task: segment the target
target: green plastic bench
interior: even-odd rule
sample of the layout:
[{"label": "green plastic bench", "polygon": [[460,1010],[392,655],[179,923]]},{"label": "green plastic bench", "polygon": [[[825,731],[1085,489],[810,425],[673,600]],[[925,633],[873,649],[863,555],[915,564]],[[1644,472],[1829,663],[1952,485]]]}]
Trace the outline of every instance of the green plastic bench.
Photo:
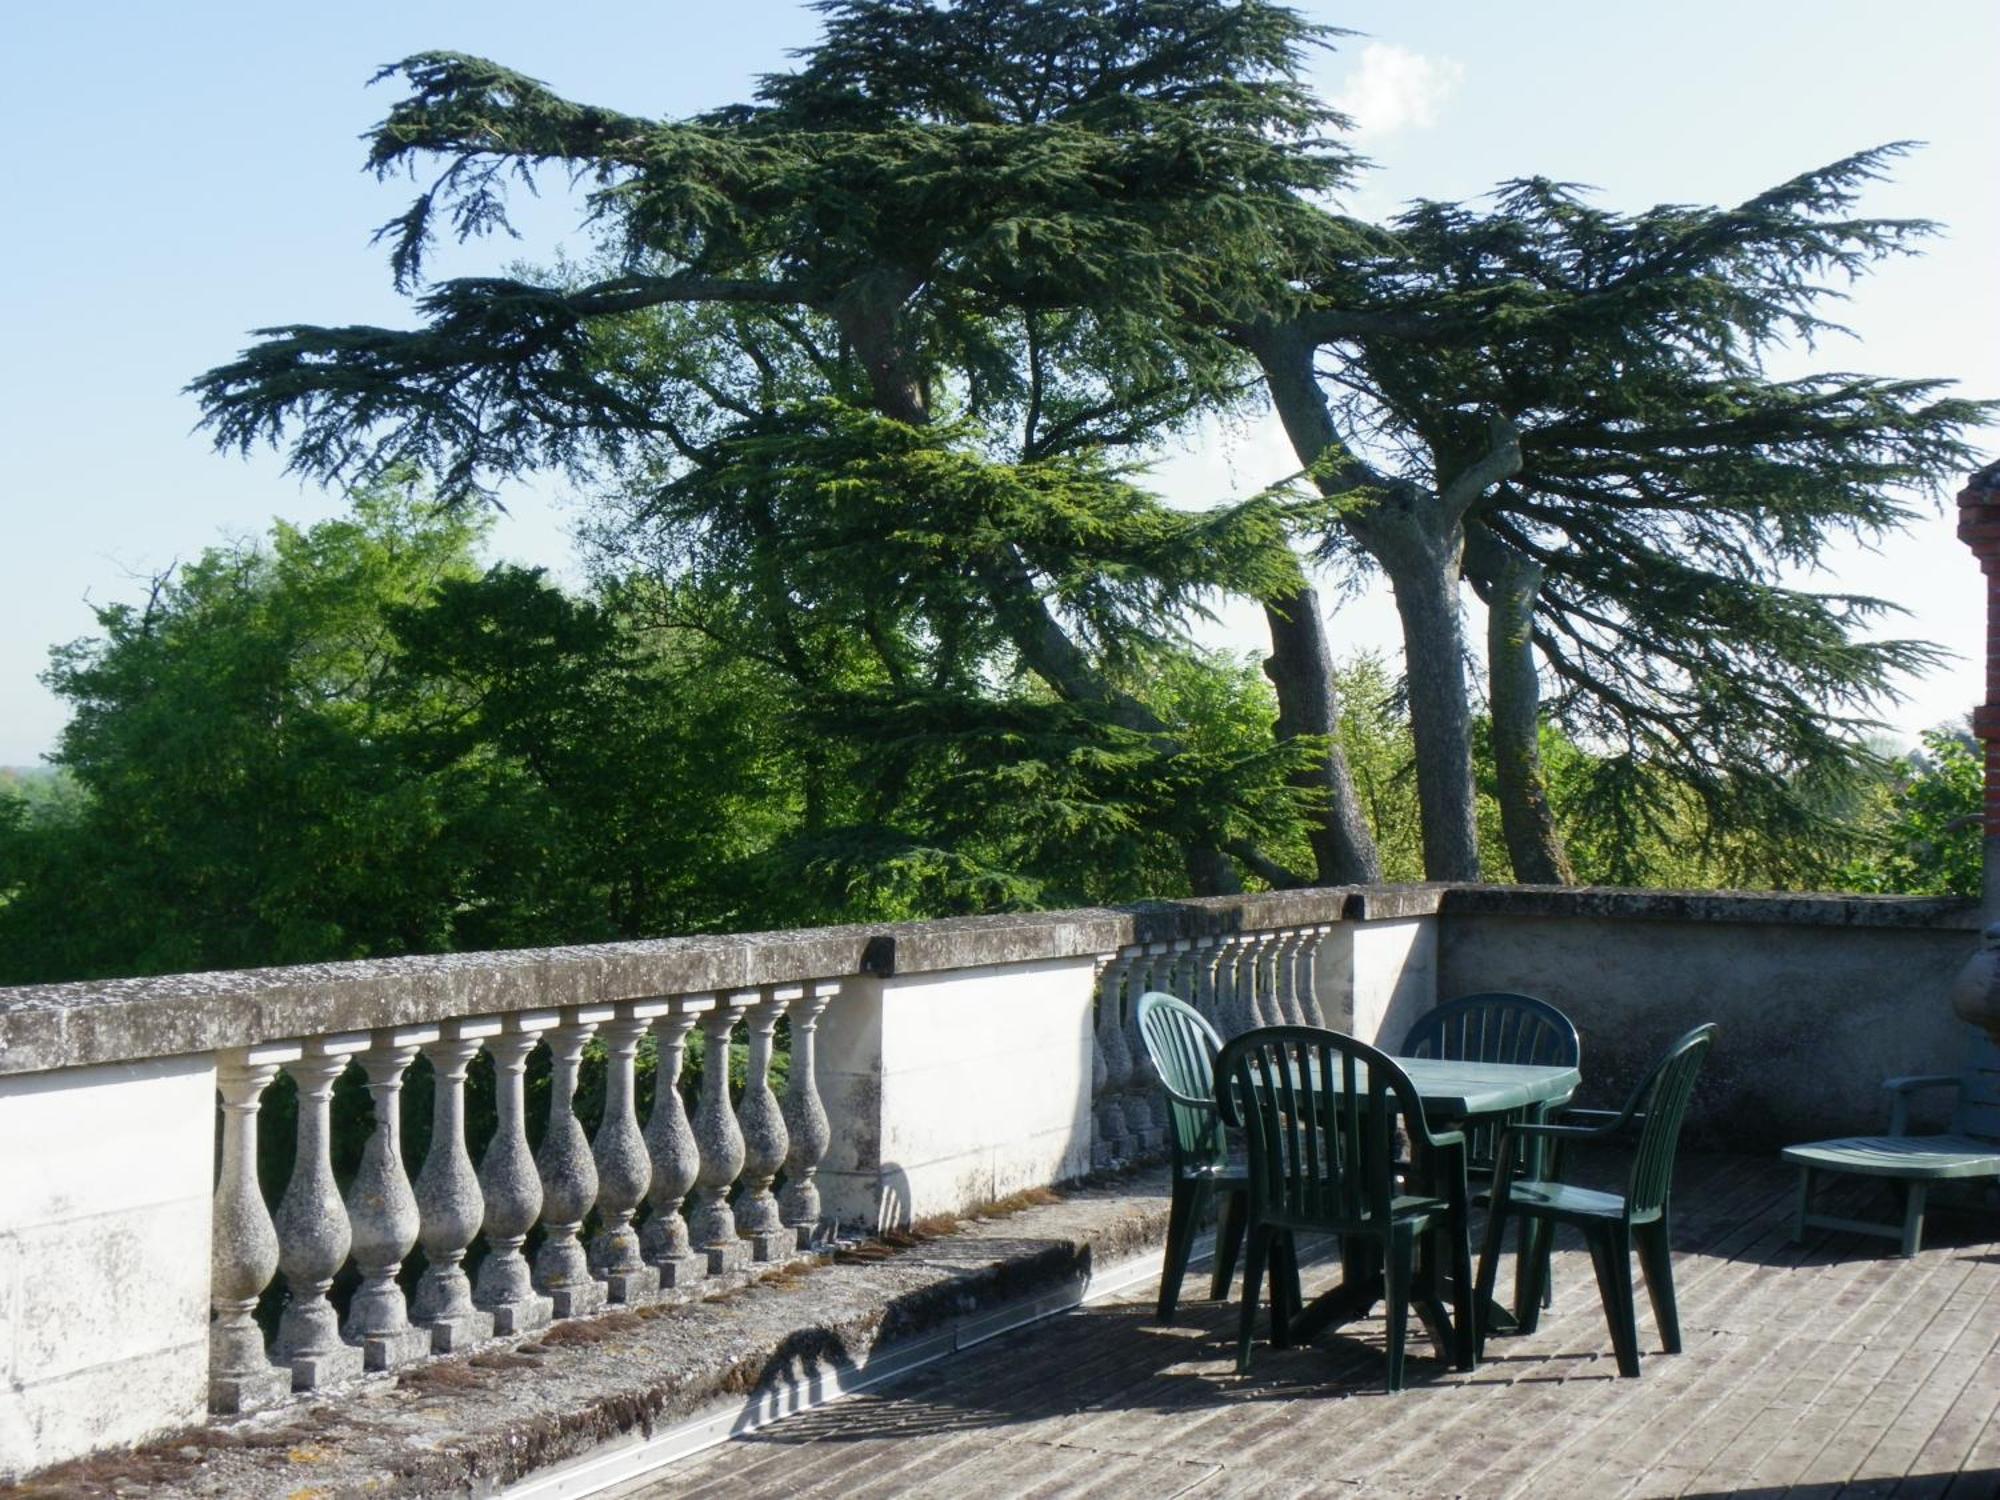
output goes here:
[{"label": "green plastic bench", "polygon": [[[1914,1256],[1921,1247],[1923,1220],[1930,1183],[1958,1179],[2000,1178],[2000,1049],[1982,1033],[1974,1033],[1967,1065],[1959,1075],[1910,1075],[1884,1080],[1891,1097],[1890,1129],[1885,1136],[1860,1136],[1799,1144],[1784,1149],[1783,1157],[1801,1168],[1793,1237],[1801,1240],[1809,1227],[1830,1228],[1899,1240],[1901,1256]],[[1900,1224],[1843,1217],[1814,1211],[1812,1202],[1817,1178],[1821,1173],[1894,1178],[1905,1185],[1905,1213]],[[1909,1101],[1917,1092],[1940,1087],[1956,1087],[1959,1096],[1948,1131],[1937,1134],[1908,1134]]]}]

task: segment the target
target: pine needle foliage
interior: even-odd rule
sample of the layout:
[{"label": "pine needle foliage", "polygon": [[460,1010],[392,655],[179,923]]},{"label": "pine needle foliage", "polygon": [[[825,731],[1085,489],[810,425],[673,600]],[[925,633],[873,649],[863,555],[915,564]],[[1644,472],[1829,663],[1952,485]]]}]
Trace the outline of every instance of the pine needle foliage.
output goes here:
[{"label": "pine needle foliage", "polygon": [[[1869,738],[1903,677],[1934,667],[1942,653],[1924,641],[1875,637],[1896,606],[1876,598],[1797,584],[1840,541],[1880,542],[1976,461],[1965,437],[2000,407],[1950,395],[1947,381],[1886,379],[1838,371],[1773,380],[1766,359],[1844,332],[1828,313],[1841,284],[1920,244],[1931,224],[1856,216],[1859,193],[1909,147],[1900,142],[1842,159],[1727,209],[1667,205],[1628,215],[1597,207],[1579,187],[1532,177],[1504,184],[1488,204],[1420,202],[1392,222],[1393,246],[1325,292],[1382,320],[1330,344],[1327,374],[1340,415],[1388,475],[1436,487],[1489,454],[1496,422],[1519,447],[1519,469],[1486,490],[1465,521],[1542,571],[1534,628],[1552,723],[1600,753],[1575,811],[1613,837],[1654,836],[1646,808],[1674,809],[1690,794],[1710,835],[1753,826],[1776,838],[1824,830],[1829,787],[1877,774]],[[1352,556],[1336,531],[1329,550]]]}]

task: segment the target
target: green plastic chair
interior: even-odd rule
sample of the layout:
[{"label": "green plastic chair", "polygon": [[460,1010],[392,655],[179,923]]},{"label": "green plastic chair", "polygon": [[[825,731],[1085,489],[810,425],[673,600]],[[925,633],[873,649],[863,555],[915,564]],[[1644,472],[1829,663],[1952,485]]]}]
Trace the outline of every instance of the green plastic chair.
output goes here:
[{"label": "green plastic chair", "polygon": [[1210,1299],[1225,1297],[1244,1236],[1248,1179],[1241,1165],[1232,1166],[1215,1099],[1214,1066],[1222,1041],[1204,1017],[1186,1003],[1159,991],[1141,995],[1136,1014],[1141,1038],[1169,1100],[1172,1188],[1165,1260],[1156,1312],[1161,1323],[1172,1323],[1195,1236],[1219,1193],[1223,1200],[1223,1217],[1217,1236]]},{"label": "green plastic chair", "polygon": [[[1640,1374],[1631,1254],[1637,1247],[1665,1352],[1680,1353],[1681,1341],[1670,1256],[1670,1194],[1678,1140],[1699,1069],[1718,1029],[1712,1022],[1695,1028],[1674,1042],[1619,1111],[1571,1110],[1569,1117],[1600,1120],[1597,1124],[1522,1123],[1502,1127],[1480,1268],[1478,1306],[1490,1300],[1505,1221],[1511,1213],[1578,1228],[1589,1245],[1621,1377]],[[1606,1141],[1636,1127],[1638,1133],[1626,1189],[1622,1196],[1561,1182],[1559,1152],[1551,1152],[1549,1174],[1545,1179],[1515,1177],[1512,1136],[1546,1141],[1560,1148],[1568,1143]],[[1522,1297],[1539,1299],[1539,1281],[1546,1276],[1549,1237],[1545,1236]]]},{"label": "green plastic chair", "polygon": [[[1442,1003],[1418,1019],[1405,1034],[1398,1056],[1530,1065],[1581,1067],[1581,1045],[1576,1026],[1562,1011],[1545,999],[1513,992],[1479,992]],[[1467,1171],[1476,1179],[1491,1177],[1500,1122],[1488,1121],[1467,1126]],[[1515,1318],[1518,1333],[1535,1332],[1540,1311],[1552,1297],[1551,1280],[1544,1274],[1537,1298],[1524,1300],[1525,1277],[1517,1275]],[[1516,1265],[1523,1270],[1543,1259],[1545,1248],[1540,1241],[1553,1231],[1547,1225],[1524,1216],[1519,1225]],[[1540,1107],[1511,1116],[1511,1123],[1541,1122],[1547,1117]],[[1473,1204],[1483,1206],[1488,1195],[1483,1189],[1474,1193]]]},{"label": "green plastic chair", "polygon": [[[1450,1329],[1453,1363],[1466,1370],[1474,1363],[1468,1199],[1462,1134],[1430,1130],[1416,1089],[1391,1057],[1347,1035],[1315,1028],[1286,1026],[1253,1029],[1226,1043],[1217,1062],[1222,1119],[1245,1132],[1249,1173],[1249,1214],[1236,1368],[1247,1372],[1263,1275],[1272,1268],[1272,1335],[1277,1347],[1287,1345],[1289,1320],[1300,1311],[1294,1236],[1299,1230],[1342,1235],[1344,1257],[1357,1262],[1357,1243],[1379,1250],[1387,1317],[1388,1391],[1403,1390],[1408,1307],[1416,1299],[1435,1327]],[[1414,1192],[1397,1182],[1396,1125],[1401,1124],[1411,1142]],[[1439,1282],[1441,1263],[1449,1256],[1454,1274],[1455,1317],[1447,1312]]]},{"label": "green plastic chair", "polygon": [[[1801,1168],[1793,1237],[1803,1241],[1808,1227],[1824,1227],[1895,1239],[1902,1257],[1914,1256],[1920,1249],[1929,1188],[1933,1183],[2000,1177],[2000,1047],[1982,1033],[1968,1029],[1969,1056],[1961,1073],[1886,1078],[1883,1085],[1892,1098],[1888,1135],[1809,1142],[1784,1148],[1783,1158]],[[1904,1184],[1904,1213],[1900,1222],[1882,1223],[1816,1211],[1813,1201],[1816,1175],[1854,1175],[1893,1179]],[[1925,1090],[1949,1087],[1958,1091],[1949,1127],[1944,1133],[1914,1135],[1909,1132],[1909,1106],[1912,1095]]]}]

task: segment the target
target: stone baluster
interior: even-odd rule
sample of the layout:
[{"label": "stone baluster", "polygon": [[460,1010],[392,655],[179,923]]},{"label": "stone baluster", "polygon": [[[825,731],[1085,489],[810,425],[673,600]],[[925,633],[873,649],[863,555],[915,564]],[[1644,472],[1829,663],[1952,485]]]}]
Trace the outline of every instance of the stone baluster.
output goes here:
[{"label": "stone baluster", "polygon": [[1203,937],[1195,941],[1190,964],[1190,1002],[1218,1032],[1225,1036],[1217,991],[1217,975],[1220,944],[1215,937]]},{"label": "stone baluster", "polygon": [[606,1092],[602,1119],[592,1145],[598,1181],[597,1204],[601,1226],[590,1247],[589,1260],[595,1275],[605,1283],[608,1301],[625,1306],[655,1299],[659,1289],[659,1272],[642,1257],[639,1237],[631,1221],[650,1188],[651,1166],[637,1114],[635,1061],[639,1043],[649,1026],[652,1007],[643,1017],[629,1001],[599,1028],[607,1053]]},{"label": "stone baluster", "polygon": [[819,1019],[840,990],[836,981],[816,981],[792,1004],[790,1073],[782,1105],[789,1146],[785,1160],[786,1182],[778,1197],[782,1223],[794,1231],[797,1250],[811,1249],[821,1218],[821,1199],[815,1176],[831,1144],[830,1124],[819,1092],[816,1075],[817,1030]]},{"label": "stone baluster", "polygon": [[544,1032],[559,1024],[559,1012],[516,1012],[505,1017],[502,1030],[485,1043],[494,1065],[496,1126],[479,1164],[478,1183],[484,1203],[484,1233],[488,1252],[480,1266],[473,1302],[492,1319],[493,1333],[504,1338],[522,1335],[547,1326],[553,1317],[553,1301],[536,1290],[522,1244],[542,1213],[542,1183],[526,1135],[525,1069]]},{"label": "stone baluster", "polygon": [[1233,977],[1240,1031],[1267,1024],[1256,990],[1256,961],[1260,943],[1260,934],[1242,934],[1237,937],[1233,960]]},{"label": "stone baluster", "polygon": [[307,1041],[300,1057],[282,1064],[298,1089],[295,1167],[274,1218],[288,1295],[279,1323],[277,1353],[291,1367],[294,1390],[316,1390],[362,1372],[362,1349],[342,1342],[337,1316],[326,1294],[350,1251],[351,1233],[347,1214],[336,1187],[330,1156],[330,1104],[335,1081],[347,1068],[351,1055],[369,1045],[367,1034],[348,1034]]},{"label": "stone baluster", "polygon": [[482,1226],[484,1198],[466,1143],[463,1091],[469,1067],[485,1039],[501,1033],[498,1019],[469,1019],[444,1023],[439,1040],[421,1047],[434,1073],[432,1136],[415,1188],[420,1218],[419,1238],[428,1262],[417,1287],[412,1309],[412,1320],[429,1328],[433,1353],[459,1352],[493,1335],[493,1316],[475,1306],[463,1262],[469,1245]]},{"label": "stone baluster", "polygon": [[1219,1033],[1227,1040],[1242,1030],[1242,1018],[1237,987],[1236,948],[1239,940],[1234,934],[1216,937],[1210,968],[1210,981],[1214,1010],[1211,1018]]},{"label": "stone baluster", "polygon": [[221,1164],[214,1198],[211,1250],[211,1297],[214,1314],[209,1347],[209,1403],[218,1414],[241,1414],[282,1400],[292,1388],[290,1367],[270,1361],[254,1312],[261,1294],[279,1268],[278,1237],[257,1178],[258,1126],[262,1095],[282,1063],[298,1060],[303,1050],[294,1044],[222,1053],[217,1062],[217,1087],[222,1101]]},{"label": "stone baluster", "polygon": [[1104,1084],[1099,1094],[1096,1118],[1099,1141],[1105,1146],[1109,1161],[1126,1159],[1133,1151],[1132,1126],[1125,1112],[1124,1098],[1132,1077],[1132,1058],[1126,1039],[1123,1005],[1125,983],[1137,950],[1124,950],[1116,954],[1100,976],[1097,992],[1097,1054],[1104,1068]]},{"label": "stone baluster", "polygon": [[1138,1026],[1137,1002],[1144,993],[1165,989],[1170,943],[1148,943],[1141,960],[1135,964],[1133,980],[1127,985],[1129,1042],[1133,1063],[1132,1089],[1125,1108],[1128,1122],[1142,1137],[1141,1149],[1149,1153],[1162,1147],[1170,1119],[1169,1107],[1162,1091],[1162,1082]]},{"label": "stone baluster", "polygon": [[581,1225],[598,1197],[598,1176],[589,1141],[572,1108],[582,1057],[588,1041],[600,1025],[616,1016],[613,1005],[565,1007],[561,1022],[547,1034],[552,1063],[548,1117],[536,1161],[542,1184],[544,1239],[534,1261],[535,1288],[551,1298],[556,1318],[570,1318],[602,1309],[607,1294],[604,1284],[593,1277],[580,1235]]},{"label": "stone baluster", "polygon": [[405,1074],[421,1045],[440,1040],[440,1028],[431,1026],[377,1030],[358,1060],[367,1077],[375,1124],[347,1194],[346,1208],[352,1231],[352,1255],[364,1281],[354,1294],[343,1331],[348,1342],[361,1345],[367,1370],[388,1370],[429,1354],[431,1343],[429,1330],[411,1326],[397,1274],[418,1236],[421,1215],[402,1159],[401,1100]]},{"label": "stone baluster", "polygon": [[797,1232],[786,1228],[772,1184],[790,1149],[789,1133],[779,1101],[769,1082],[775,1026],[792,1004],[803,996],[803,985],[767,988],[761,1000],[747,1011],[748,1051],[746,1083],[737,1111],[745,1145],[740,1192],[734,1209],[739,1233],[749,1239],[754,1260],[765,1264],[797,1249]]},{"label": "stone baluster", "polygon": [[1319,996],[1318,961],[1321,945],[1324,939],[1332,930],[1330,926],[1322,925],[1308,929],[1297,960],[1297,983],[1306,1024],[1325,1028],[1328,1024],[1323,1005]]},{"label": "stone baluster", "polygon": [[729,1041],[738,1017],[760,999],[757,991],[740,991],[718,997],[716,1006],[705,1014],[701,1023],[705,1041],[703,1077],[694,1125],[700,1160],[690,1224],[694,1244],[707,1258],[709,1276],[720,1276],[743,1267],[750,1249],[740,1238],[726,1194],[745,1164],[745,1142],[729,1097]]},{"label": "stone baluster", "polygon": [[1095,998],[1090,1036],[1091,1093],[1093,1128],[1092,1164],[1094,1169],[1103,1170],[1111,1165],[1113,1153],[1105,1127],[1105,1110],[1113,1105],[1108,1092],[1108,1070],[1105,1059],[1102,1019],[1106,981],[1117,954],[1113,953],[1097,954],[1092,983],[1092,993]]},{"label": "stone baluster", "polygon": [[1283,1026],[1284,1018],[1270,999],[1270,950],[1273,941],[1268,932],[1248,932],[1244,937],[1244,953],[1242,957],[1242,983],[1252,1026]]},{"label": "stone baluster", "polygon": [[1273,1003],[1284,1018],[1285,1024],[1305,1025],[1305,1015],[1297,984],[1296,966],[1297,956],[1307,934],[1302,929],[1287,929],[1276,934],[1271,962]]},{"label": "stone baluster", "polygon": [[695,1136],[686,1114],[678,1086],[683,1066],[686,1041],[698,1018],[716,1005],[713,995],[695,995],[673,998],[652,1021],[657,1048],[654,1099],[645,1134],[652,1169],[649,1196],[651,1212],[641,1232],[642,1254],[658,1270],[662,1289],[685,1287],[706,1272],[706,1262],[694,1253],[681,1204],[698,1179],[700,1159]]}]

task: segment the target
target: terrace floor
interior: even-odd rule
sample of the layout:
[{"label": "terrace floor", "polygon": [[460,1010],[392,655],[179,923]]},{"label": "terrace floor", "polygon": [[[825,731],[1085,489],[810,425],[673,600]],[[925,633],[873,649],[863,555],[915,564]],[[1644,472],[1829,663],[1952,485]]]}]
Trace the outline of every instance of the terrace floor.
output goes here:
[{"label": "terrace floor", "polygon": [[[1383,1393],[1380,1316],[1289,1351],[1258,1345],[1248,1377],[1234,1375],[1229,1343],[1234,1307],[1184,1299],[1176,1326],[1156,1324],[1147,1290],[1010,1334],[881,1388],[759,1430],[616,1492],[636,1500],[818,1495],[869,1496],[1442,1496],[1991,1496],[2000,1493],[2000,1254],[1992,1214],[1933,1212],[1923,1254],[1902,1262],[1890,1242],[1817,1231],[1801,1246],[1788,1242],[1793,1175],[1773,1160],[1686,1155],[1677,1192],[1676,1268],[1686,1352],[1662,1356],[1641,1295],[1642,1379],[1618,1380],[1587,1256],[1573,1243],[1558,1251],[1555,1306],[1534,1337],[1489,1342],[1487,1362],[1467,1376],[1439,1365],[1412,1323],[1411,1389],[1397,1398]],[[1307,1296],[1335,1273],[1309,1266]]]}]

